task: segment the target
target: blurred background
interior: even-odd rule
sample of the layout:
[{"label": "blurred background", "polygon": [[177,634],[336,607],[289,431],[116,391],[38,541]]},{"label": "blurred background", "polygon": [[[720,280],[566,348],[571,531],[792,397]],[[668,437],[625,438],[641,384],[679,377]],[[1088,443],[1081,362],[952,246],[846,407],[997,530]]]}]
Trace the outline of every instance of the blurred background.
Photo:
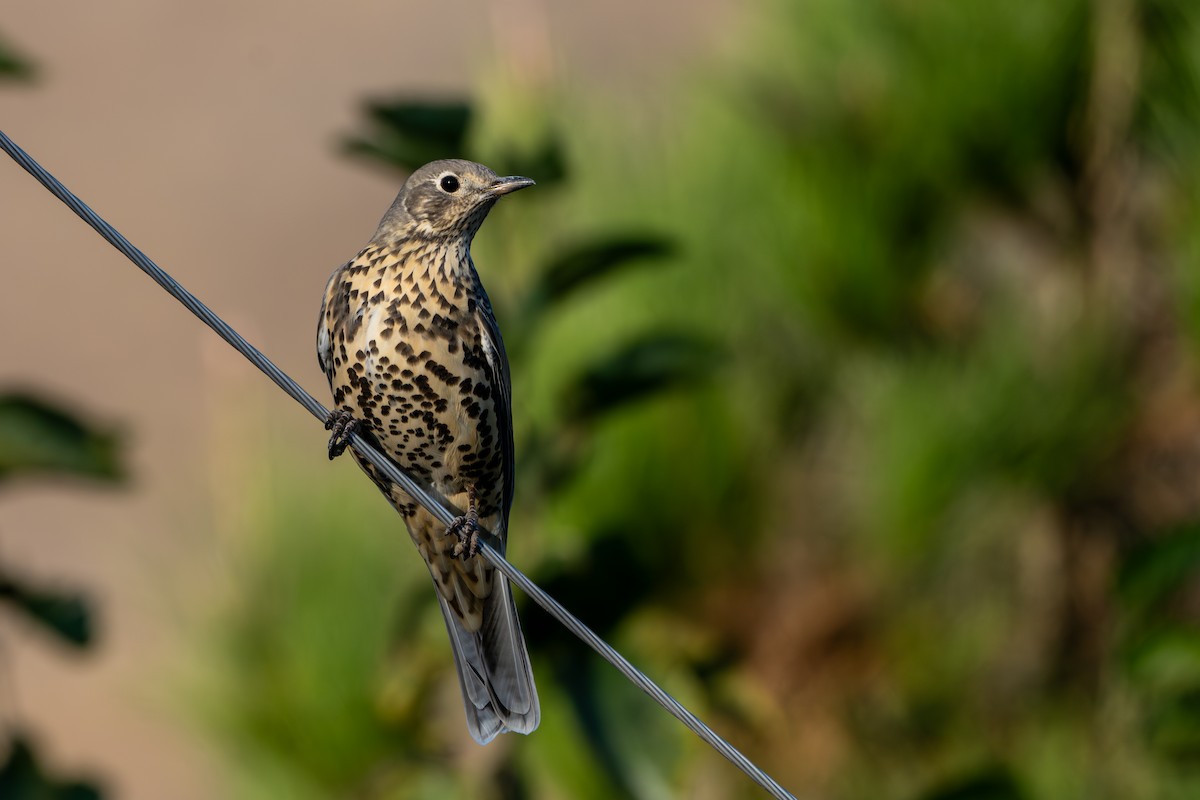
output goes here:
[{"label": "blurred background", "polygon": [[[17,0],[0,13],[0,104],[5,132],[323,401],[313,341],[326,276],[364,243],[411,167],[454,154],[537,179],[539,188],[499,204],[474,246],[513,360],[519,474],[509,558],[801,798],[1195,798],[1200,788],[1200,14],[1189,0],[1070,0],[1010,5],[974,0],[776,0],[552,5],[543,1],[319,5],[122,3],[61,7]],[[26,798],[752,798],[761,791],[529,603],[521,607],[544,708],[541,730],[479,749],[467,737],[447,643],[427,576],[397,518],[350,461],[327,463],[321,428],[16,167],[0,163],[0,602],[0,796]]]}]

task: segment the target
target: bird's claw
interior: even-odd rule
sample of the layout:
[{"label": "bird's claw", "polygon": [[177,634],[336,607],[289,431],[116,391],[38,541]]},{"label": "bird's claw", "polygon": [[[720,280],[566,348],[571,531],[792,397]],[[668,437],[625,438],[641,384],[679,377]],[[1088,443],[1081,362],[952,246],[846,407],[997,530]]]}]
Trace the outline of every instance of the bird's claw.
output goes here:
[{"label": "bird's claw", "polygon": [[360,422],[348,410],[340,408],[332,411],[325,423],[325,428],[331,431],[328,447],[328,458],[333,460],[344,452],[349,443],[350,436],[358,430]]},{"label": "bird's claw", "polygon": [[452,555],[465,561],[471,558],[478,552],[479,542],[479,519],[476,504],[476,492],[474,486],[469,486],[468,491],[468,509],[466,513],[455,518],[446,530],[445,535],[449,536],[453,535],[458,537],[458,541],[451,550]]}]

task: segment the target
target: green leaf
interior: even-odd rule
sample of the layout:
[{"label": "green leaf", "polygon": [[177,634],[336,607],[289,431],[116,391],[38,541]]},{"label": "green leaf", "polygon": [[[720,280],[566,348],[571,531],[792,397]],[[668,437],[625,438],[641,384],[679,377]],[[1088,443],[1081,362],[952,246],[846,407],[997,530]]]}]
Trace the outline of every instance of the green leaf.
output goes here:
[{"label": "green leaf", "polygon": [[594,281],[613,275],[639,261],[661,259],[671,254],[674,248],[669,240],[653,234],[626,234],[601,237],[576,244],[562,251],[547,264],[526,302],[528,311],[535,312],[552,303],[560,301],[572,293]]},{"label": "green leaf", "polygon": [[371,102],[367,104],[367,112],[372,121],[374,130],[363,136],[350,137],[345,144],[347,151],[379,160],[405,171],[412,171],[430,161],[445,158],[461,158],[466,152],[466,138],[472,115],[471,105],[461,101],[434,102],[400,100],[387,102]]},{"label": "green leaf", "polygon": [[533,178],[542,189],[564,182],[567,175],[567,169],[565,151],[560,140],[552,138],[544,141],[538,149],[528,153],[509,153],[496,161],[494,167],[499,174],[508,175],[520,175]]},{"label": "green leaf", "polygon": [[9,575],[0,574],[0,600],[6,601],[49,630],[66,642],[80,648],[87,648],[93,643],[92,615],[87,602],[81,594],[38,589],[23,584]]},{"label": "green leaf", "polygon": [[1188,623],[1157,621],[1137,626],[1122,646],[1123,664],[1131,678],[1143,689],[1156,692],[1176,692],[1180,687],[1200,684],[1200,636],[1194,626]]},{"label": "green leaf", "polygon": [[12,49],[9,45],[0,40],[0,79],[6,79],[24,81],[32,79],[35,74],[35,68],[31,63]]},{"label": "green leaf", "polygon": [[956,778],[920,795],[921,800],[1021,800],[1027,796],[1020,788],[1010,771],[1006,767],[994,766],[985,768],[962,777]]},{"label": "green leaf", "polygon": [[1145,719],[1147,737],[1152,747],[1161,754],[1185,763],[1194,763],[1200,755],[1200,684],[1195,684],[1152,700]]},{"label": "green leaf", "polygon": [[1124,560],[1118,578],[1118,596],[1132,613],[1143,613],[1190,583],[1200,571],[1200,525],[1190,524],[1175,529],[1148,542]]},{"label": "green leaf", "polygon": [[710,343],[692,335],[678,332],[665,332],[651,335],[629,344],[587,368],[568,392],[566,403],[569,413],[576,421],[593,418],[665,391],[694,383],[710,374],[719,356],[717,349]]},{"label": "green leaf", "polygon": [[0,767],[0,798],[7,800],[99,800],[104,796],[99,788],[92,783],[77,781],[60,782],[45,773],[39,764],[32,746],[27,739],[19,734],[12,736],[8,758]]},{"label": "green leaf", "polygon": [[[630,613],[648,603],[661,584],[646,556],[645,549],[635,549],[629,538],[617,530],[601,530],[588,537],[586,551],[576,560],[544,567],[538,577],[540,585],[550,594],[570,609],[600,635],[607,637]],[[562,649],[561,627],[546,614],[532,614],[522,623],[527,640],[535,651],[553,652],[553,657],[568,658]],[[605,590],[612,585],[622,586],[621,592],[614,594]]]},{"label": "green leaf", "polygon": [[77,474],[112,480],[122,477],[118,456],[117,437],[112,433],[94,428],[76,418],[71,412],[24,394],[0,395],[0,480],[25,472]]}]

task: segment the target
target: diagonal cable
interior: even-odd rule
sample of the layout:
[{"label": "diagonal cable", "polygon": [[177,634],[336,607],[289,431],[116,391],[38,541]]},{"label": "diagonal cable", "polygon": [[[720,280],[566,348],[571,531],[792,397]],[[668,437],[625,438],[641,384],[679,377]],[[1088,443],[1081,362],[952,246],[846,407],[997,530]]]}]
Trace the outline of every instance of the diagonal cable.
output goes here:
[{"label": "diagonal cable", "polygon": [[[278,385],[283,390],[322,422],[329,418],[330,412],[291,378],[91,209],[0,130],[0,147],[28,172],[125,256]],[[484,541],[491,534],[482,530],[478,553],[562,624],[685,725],[778,800],[795,800],[794,796],[650,679]],[[349,442],[355,451],[406,492],[444,524],[449,525],[455,517],[444,499],[414,480],[357,434],[353,434]]]}]

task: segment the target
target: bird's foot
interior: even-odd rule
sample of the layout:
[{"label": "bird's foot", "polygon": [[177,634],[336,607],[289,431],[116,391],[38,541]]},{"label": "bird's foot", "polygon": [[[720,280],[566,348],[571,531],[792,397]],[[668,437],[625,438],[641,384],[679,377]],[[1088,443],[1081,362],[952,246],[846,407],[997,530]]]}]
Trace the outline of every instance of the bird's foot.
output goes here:
[{"label": "bird's foot", "polygon": [[331,431],[328,447],[328,456],[331,461],[344,452],[349,443],[350,436],[358,430],[360,423],[348,410],[340,408],[331,412],[325,423],[325,428]]},{"label": "bird's foot", "polygon": [[458,537],[458,541],[452,550],[452,555],[466,561],[472,557],[478,552],[479,540],[479,518],[476,503],[476,491],[473,485],[468,487],[468,509],[466,513],[455,518],[446,530],[445,535],[453,535]]}]

